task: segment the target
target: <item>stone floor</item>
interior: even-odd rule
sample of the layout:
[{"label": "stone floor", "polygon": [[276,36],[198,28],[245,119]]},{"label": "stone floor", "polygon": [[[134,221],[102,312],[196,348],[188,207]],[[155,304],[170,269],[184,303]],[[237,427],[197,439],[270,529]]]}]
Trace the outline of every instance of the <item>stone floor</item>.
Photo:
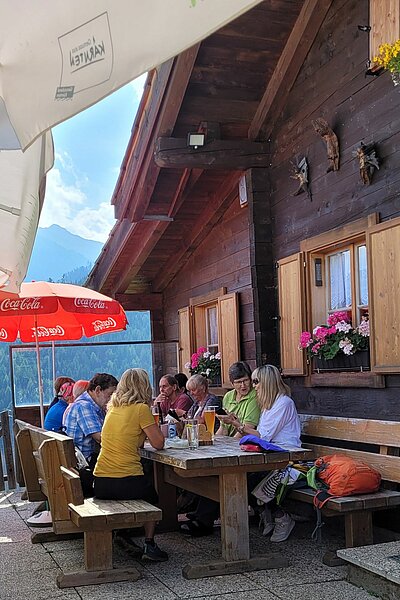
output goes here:
[{"label": "stone floor", "polygon": [[[0,493],[0,600],[54,600],[102,600],[106,599],[165,600],[192,598],[214,600],[377,600],[375,596],[346,582],[346,567],[328,567],[322,564],[322,557],[326,550],[343,547],[343,534],[339,521],[324,527],[324,542],[316,544],[310,537],[314,522],[298,522],[289,540],[274,546],[274,550],[288,558],[290,563],[289,568],[186,581],[181,574],[182,566],[188,562],[211,560],[219,558],[219,533],[217,529],[213,536],[195,539],[184,537],[178,533],[162,534],[157,537],[158,544],[170,554],[170,561],[160,564],[136,564],[143,576],[139,581],[79,587],[63,590],[58,589],[55,582],[59,570],[79,570],[82,565],[82,539],[34,545],[30,542],[31,530],[25,523],[25,519],[32,515],[35,504],[21,501],[19,493]],[[267,538],[263,538],[256,529],[251,529],[251,546],[252,554],[268,552],[271,545]],[[133,559],[117,547],[114,556],[115,565],[133,564]]]}]

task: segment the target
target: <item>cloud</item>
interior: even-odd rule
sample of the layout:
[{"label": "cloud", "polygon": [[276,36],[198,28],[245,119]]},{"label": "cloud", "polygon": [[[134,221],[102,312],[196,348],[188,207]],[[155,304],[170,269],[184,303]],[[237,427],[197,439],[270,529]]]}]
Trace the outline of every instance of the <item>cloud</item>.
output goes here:
[{"label": "cloud", "polygon": [[40,227],[47,227],[53,224],[57,224],[71,232],[85,238],[103,242],[107,239],[109,233],[115,223],[113,207],[108,202],[101,202],[96,209],[90,208],[88,198],[80,187],[81,177],[74,178],[72,183],[66,183],[61,170],[55,166],[48,174],[44,204],[40,220]]}]

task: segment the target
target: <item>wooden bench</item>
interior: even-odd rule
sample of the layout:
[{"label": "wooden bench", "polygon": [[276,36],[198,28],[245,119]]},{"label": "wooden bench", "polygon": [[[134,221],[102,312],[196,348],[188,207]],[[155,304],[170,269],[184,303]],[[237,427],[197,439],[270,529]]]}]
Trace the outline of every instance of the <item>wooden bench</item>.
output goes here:
[{"label": "wooden bench", "polygon": [[[314,450],[315,457],[339,453],[364,461],[379,471],[382,477],[381,490],[375,493],[329,499],[321,512],[326,516],[334,516],[343,515],[345,519],[345,531],[346,547],[352,547],[373,544],[372,512],[379,510],[389,509],[400,505],[400,492],[396,491],[400,480],[400,422],[307,415],[301,414],[303,446]],[[315,492],[309,488],[291,491],[290,498],[312,503]],[[363,444],[362,451],[353,447]]]},{"label": "wooden bench", "polygon": [[47,431],[20,421],[16,421],[16,439],[29,500],[33,501],[48,500],[51,513],[54,534],[60,534],[84,532],[84,560],[85,572],[61,573],[57,578],[57,585],[61,588],[129,580],[136,580],[140,578],[140,572],[135,568],[113,568],[112,553],[112,531],[118,529],[141,527],[146,521],[159,521],[162,517],[162,510],[142,500],[123,501],[91,499],[84,499],[79,475],[75,469],[76,463],[73,440],[67,436]]}]

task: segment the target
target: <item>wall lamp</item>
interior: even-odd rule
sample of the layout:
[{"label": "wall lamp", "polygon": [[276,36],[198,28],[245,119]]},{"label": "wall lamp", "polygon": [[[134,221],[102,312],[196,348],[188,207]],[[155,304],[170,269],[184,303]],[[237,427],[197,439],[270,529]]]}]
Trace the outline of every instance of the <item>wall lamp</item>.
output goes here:
[{"label": "wall lamp", "polygon": [[189,133],[187,137],[187,146],[191,148],[197,149],[197,148],[205,145],[205,134],[196,132],[194,133]]}]

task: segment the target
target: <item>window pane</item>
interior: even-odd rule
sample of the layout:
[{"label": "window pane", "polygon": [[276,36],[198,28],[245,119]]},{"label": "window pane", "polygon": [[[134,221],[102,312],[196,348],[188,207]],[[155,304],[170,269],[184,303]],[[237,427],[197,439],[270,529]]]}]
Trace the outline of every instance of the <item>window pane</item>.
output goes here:
[{"label": "window pane", "polygon": [[330,289],[330,309],[334,310],[351,307],[352,302],[351,283],[350,260],[350,250],[346,250],[330,256],[329,257]]},{"label": "window pane", "polygon": [[367,263],[366,246],[364,245],[358,247],[358,273],[359,295],[359,305],[368,305],[368,278]]},{"label": "window pane", "polygon": [[212,307],[207,309],[207,338],[208,346],[218,346],[218,336],[217,313],[217,307]]}]

